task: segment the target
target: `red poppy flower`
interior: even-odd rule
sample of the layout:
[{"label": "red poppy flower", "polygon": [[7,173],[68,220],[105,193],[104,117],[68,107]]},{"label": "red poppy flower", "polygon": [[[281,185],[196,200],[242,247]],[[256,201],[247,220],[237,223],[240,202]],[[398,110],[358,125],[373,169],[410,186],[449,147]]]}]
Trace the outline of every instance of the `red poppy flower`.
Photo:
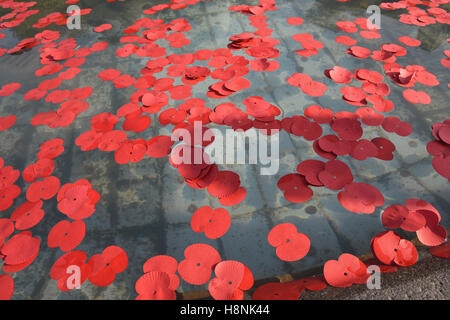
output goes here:
[{"label": "red poppy flower", "polygon": [[49,159],[53,159],[57,157],[64,152],[64,140],[62,139],[53,139],[45,142],[40,146],[40,151],[37,155],[38,160],[39,159],[43,159],[45,158]]},{"label": "red poppy flower", "polygon": [[252,296],[252,300],[298,300],[300,296],[300,291],[295,285],[291,285],[291,283],[286,283],[270,282],[272,283],[267,283],[260,286],[254,291]]},{"label": "red poppy flower", "polygon": [[[12,185],[16,182],[20,175],[20,171],[19,170],[15,170],[13,167],[9,166],[4,167],[0,166],[0,190],[4,189]],[[1,163],[3,166],[3,159]]]},{"label": "red poppy flower", "polygon": [[396,264],[396,265],[405,267],[415,264],[418,258],[418,254],[416,249],[413,243],[407,240],[403,239],[393,231],[385,231],[380,233],[373,238],[371,242],[371,248],[372,252],[377,259],[383,263],[387,265]]},{"label": "red poppy flower", "polygon": [[335,38],[335,41],[338,43],[340,43],[347,46],[353,46],[357,44],[357,40],[354,39],[348,36],[346,36],[342,35],[344,36],[339,36]]},{"label": "red poppy flower", "polygon": [[247,190],[243,187],[240,187],[236,192],[231,195],[227,197],[220,198],[218,199],[221,205],[226,206],[233,206],[238,204],[244,200],[247,194]]},{"label": "red poppy flower", "polygon": [[378,149],[378,153],[376,157],[377,158],[382,160],[389,161],[393,159],[393,153],[396,149],[395,145],[389,140],[381,137],[378,137],[371,140],[371,141]]},{"label": "red poppy flower", "polygon": [[429,249],[430,254],[434,255],[435,256],[449,259],[450,257],[450,242],[448,241],[438,246],[433,247]]},{"label": "red poppy flower", "polygon": [[176,300],[176,294],[174,290],[170,289],[170,279],[169,275],[165,272],[155,271],[150,272],[146,273],[137,280],[135,288],[137,293],[139,294],[136,300]]},{"label": "red poppy flower", "polygon": [[360,59],[364,59],[369,57],[371,53],[371,50],[363,47],[357,46],[353,46],[348,49],[347,49],[346,53]]},{"label": "red poppy flower", "polygon": [[44,217],[45,213],[42,209],[43,202],[40,200],[36,202],[28,202],[30,201],[25,202],[15,209],[11,216],[11,220],[15,221],[15,228],[18,230],[24,230],[29,229],[38,224]]},{"label": "red poppy flower", "polygon": [[198,209],[193,215],[191,219],[191,227],[194,232],[204,232],[206,237],[210,239],[216,239],[222,237],[228,230],[231,224],[231,219],[230,215],[227,210],[221,208],[215,209],[205,206]]},{"label": "red poppy flower", "polygon": [[150,139],[147,143],[147,155],[152,158],[161,158],[166,156],[170,154],[172,149],[171,148],[174,142],[171,138],[170,136],[158,136]]},{"label": "red poppy flower", "polygon": [[103,134],[95,131],[88,131],[81,134],[75,141],[76,146],[80,146],[82,151],[88,151],[96,149],[98,145],[99,141]]},{"label": "red poppy flower", "polygon": [[41,181],[37,181],[31,184],[28,189],[26,195],[27,200],[31,202],[36,202],[42,199],[47,200],[55,196],[58,191],[60,187],[60,182],[58,178],[53,176],[49,176]]},{"label": "red poppy flower", "polygon": [[15,124],[16,120],[16,116],[14,115],[9,115],[11,116],[1,117],[0,118],[0,131],[4,131],[10,128]]},{"label": "red poppy flower", "polygon": [[6,274],[0,276],[0,300],[10,300],[14,292],[14,280],[10,275]]},{"label": "red poppy flower", "polygon": [[277,185],[279,189],[285,191],[284,196],[287,201],[298,203],[305,202],[309,200],[313,195],[313,191],[309,188],[306,180],[303,176],[299,174],[294,173],[290,174],[284,176],[279,180]]},{"label": "red poppy flower", "polygon": [[297,280],[291,281],[286,284],[288,284],[297,288],[297,290],[301,291],[305,291],[306,289],[312,291],[319,291],[325,288],[327,285],[323,276],[316,276],[312,277],[308,277]]},{"label": "red poppy flower", "polygon": [[125,164],[129,162],[135,163],[141,161],[144,157],[147,151],[147,142],[141,138],[137,140],[127,140],[123,141],[120,147],[116,150],[115,155],[115,159],[117,163],[121,164]]},{"label": "red poppy flower", "polygon": [[329,260],[325,263],[324,267],[323,272],[325,279],[329,285],[336,287],[347,287],[355,283],[360,284],[366,283],[369,276],[366,265],[360,260],[356,257],[350,254],[345,253],[340,256],[338,260]]},{"label": "red poppy flower", "polygon": [[333,69],[328,69],[324,71],[325,75],[337,83],[350,83],[352,80],[352,73],[349,71],[343,68],[338,66],[334,66]]},{"label": "red poppy flower", "polygon": [[37,237],[32,238],[32,233],[28,231],[24,231],[17,234],[10,238],[3,246],[0,251],[0,254],[5,257],[3,258],[4,262],[3,268],[4,272],[11,273],[17,272],[23,270],[32,263],[37,256],[39,251],[40,243],[40,239]]},{"label": "red poppy flower", "polygon": [[121,72],[120,70],[110,69],[106,69],[102,71],[98,74],[98,76],[99,78],[104,81],[111,81],[115,79],[120,76]]},{"label": "red poppy flower", "polygon": [[115,279],[117,274],[123,272],[127,268],[128,264],[128,257],[125,251],[121,248],[117,246],[110,246],[105,248],[101,254],[95,254],[89,259],[88,264],[91,269],[88,279],[93,285],[104,287],[110,285]]},{"label": "red poppy flower", "polygon": [[305,177],[306,181],[310,184],[314,186],[323,186],[323,183],[319,180],[318,175],[318,174],[324,170],[324,165],[325,163],[319,160],[303,160],[297,167],[297,172]]},{"label": "red poppy flower", "polygon": [[365,139],[362,139],[355,142],[354,143],[350,156],[353,158],[361,161],[366,159],[369,157],[376,157],[378,154],[378,149],[376,145],[370,141]]},{"label": "red poppy flower", "polygon": [[181,282],[179,278],[176,274],[178,266],[178,262],[173,257],[165,255],[159,255],[153,257],[149,259],[144,263],[143,268],[144,273],[157,272],[163,272],[167,274],[170,278],[170,282],[168,288],[171,290],[176,290]]},{"label": "red poppy flower", "polygon": [[304,234],[297,232],[297,228],[293,224],[289,223],[283,223],[276,226],[269,232],[268,237],[268,241],[270,245],[276,248],[276,254],[281,260],[286,261],[297,261],[303,258],[308,252],[310,248],[310,239]]},{"label": "red poppy flower", "polygon": [[97,191],[93,190],[91,185],[88,180],[81,179],[74,183],[69,183],[62,186],[57,195],[58,206],[58,210],[73,220],[84,219],[92,215],[95,211],[95,205],[100,199],[100,195]]},{"label": "red poppy flower", "polygon": [[214,268],[221,260],[220,256],[216,249],[206,244],[194,244],[187,247],[184,252],[185,259],[178,264],[178,272],[182,279],[191,284],[198,285],[204,284],[209,281],[212,272]]},{"label": "red poppy flower", "polygon": [[11,95],[17,90],[21,88],[23,86],[19,83],[8,83],[10,84],[5,84],[0,90],[0,96],[7,96]]},{"label": "red poppy flower", "polygon": [[211,280],[208,286],[208,289],[212,297],[216,300],[242,300],[244,296],[243,291],[250,289],[253,286],[254,280],[252,273],[245,265],[237,261],[227,260],[229,261],[222,261],[215,266],[214,271],[216,277]]},{"label": "red poppy flower", "polygon": [[21,189],[17,186],[15,185],[11,185],[4,188],[0,189],[0,212],[5,210],[9,208],[13,205],[14,200],[20,195],[21,191]]},{"label": "red poppy flower", "polygon": [[304,19],[297,17],[289,17],[291,18],[287,18],[287,23],[291,25],[299,25],[303,24],[304,20]]},{"label": "red poppy flower", "polygon": [[332,190],[339,190],[343,188],[348,184],[353,182],[353,175],[350,169],[344,162],[337,160],[330,160],[324,164],[323,169],[319,172],[317,176],[319,181],[328,188]]},{"label": "red poppy flower", "polygon": [[27,182],[33,182],[39,178],[44,178],[50,176],[53,171],[55,167],[55,165],[54,161],[50,159],[45,158],[39,160],[34,164],[32,164],[26,167],[22,173],[23,178]]},{"label": "red poppy flower", "polygon": [[60,247],[61,250],[65,252],[70,251],[77,247],[83,239],[86,231],[86,227],[84,221],[78,220],[71,222],[67,220],[64,220],[57,223],[50,231],[48,235],[47,243],[50,248],[55,248]]},{"label": "red poppy flower", "polygon": [[14,221],[11,219],[0,219],[0,248],[1,248],[3,244],[5,239],[11,235],[14,231],[15,230],[14,225]]},{"label": "red poppy flower", "polygon": [[215,179],[212,183],[208,185],[207,189],[208,193],[217,198],[222,198],[230,196],[238,190],[240,186],[240,179],[239,175],[231,171],[219,171]]},{"label": "red poppy flower", "polygon": [[292,122],[290,130],[293,135],[304,137],[306,140],[311,141],[318,139],[322,135],[323,131],[320,125],[305,118],[301,116],[294,116]]},{"label": "red poppy flower", "polygon": [[415,47],[420,46],[421,42],[422,41],[406,36],[401,36],[403,37],[399,37],[398,40],[399,41],[408,46]]},{"label": "red poppy flower", "polygon": [[73,268],[78,266],[79,270],[78,279],[79,280],[79,285],[83,284],[87,279],[91,271],[91,267],[86,262],[87,256],[85,252],[81,251],[71,251],[61,256],[53,265],[50,272],[50,277],[53,279],[58,281],[57,286],[62,291],[68,291],[76,288],[76,286],[78,283],[74,282],[69,283],[74,274],[75,275],[77,271]]},{"label": "red poppy flower", "polygon": [[342,118],[342,119],[335,119],[331,125],[331,129],[338,134],[339,138],[346,140],[355,141],[362,137],[363,130],[359,121],[355,119]]},{"label": "red poppy flower", "polygon": [[412,103],[415,103],[428,104],[432,101],[429,95],[422,91],[417,91],[410,89],[406,89],[403,93],[403,97],[408,101]]},{"label": "red poppy flower", "polygon": [[384,198],[380,191],[374,187],[368,184],[362,183],[357,183],[353,182],[344,186],[344,191],[339,192],[338,199],[342,206],[351,212],[360,213],[370,214],[374,212],[376,207],[384,205]]},{"label": "red poppy flower", "polygon": [[122,142],[122,141],[126,140],[127,136],[125,132],[118,130],[113,130],[103,134],[100,138],[98,142],[98,149],[109,152],[117,150],[120,146]]},{"label": "red poppy flower", "polygon": [[401,205],[391,205],[383,211],[382,216],[382,221],[383,225],[387,228],[394,229],[400,228],[406,231],[415,232],[425,226],[426,220],[424,216],[418,212],[414,211],[410,211],[405,207]]},{"label": "red poppy flower", "polygon": [[110,24],[103,24],[98,26],[93,29],[96,32],[102,32],[108,30],[112,28],[112,25]]},{"label": "red poppy flower", "polygon": [[412,126],[409,123],[405,121],[405,122],[400,121],[400,119],[394,116],[390,116],[385,118],[382,124],[383,129],[388,132],[394,132],[399,135],[402,136],[407,136],[411,134],[413,129],[412,130]]}]

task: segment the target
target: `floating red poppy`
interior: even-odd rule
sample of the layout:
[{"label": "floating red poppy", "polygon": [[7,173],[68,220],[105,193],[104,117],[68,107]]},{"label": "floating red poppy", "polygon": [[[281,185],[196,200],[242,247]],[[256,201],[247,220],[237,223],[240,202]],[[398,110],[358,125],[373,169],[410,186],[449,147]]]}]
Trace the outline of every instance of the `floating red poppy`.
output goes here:
[{"label": "floating red poppy", "polygon": [[48,235],[47,243],[50,248],[54,248],[58,247],[64,252],[70,251],[77,247],[81,242],[85,236],[86,228],[85,224],[82,220],[78,220],[71,222],[67,220],[62,220],[55,225],[50,231]]},{"label": "floating red poppy", "polygon": [[299,174],[294,173],[290,174],[284,176],[279,180],[277,185],[279,189],[284,190],[284,196],[287,201],[298,203],[305,202],[309,200],[313,195],[313,191],[309,188],[306,180],[303,176]]},{"label": "floating red poppy", "polygon": [[71,251],[61,256],[53,265],[50,272],[50,277],[53,279],[58,281],[57,286],[62,291],[67,291],[77,289],[77,285],[82,285],[87,279],[91,271],[91,266],[86,263],[87,256],[85,252],[81,251]]},{"label": "floating red poppy", "polygon": [[216,300],[242,300],[244,295],[243,291],[250,289],[253,285],[254,282],[252,272],[241,262],[230,260],[220,262],[215,266],[214,271],[216,277],[211,280],[208,286],[208,289],[212,297]]},{"label": "floating red poppy", "polygon": [[117,274],[123,272],[127,268],[128,264],[128,257],[125,251],[121,248],[117,246],[110,246],[105,248],[101,254],[95,254],[89,259],[88,264],[91,269],[88,279],[93,285],[104,287],[110,285],[115,279]]},{"label": "floating red poppy", "polygon": [[297,232],[296,226],[290,223],[283,223],[276,226],[269,232],[268,237],[268,241],[271,246],[276,247],[276,254],[281,260],[286,261],[297,261],[303,258],[308,252],[310,248],[310,239],[304,234]]},{"label": "floating red poppy", "polygon": [[36,202],[42,199],[47,200],[55,196],[58,191],[60,187],[60,182],[58,178],[53,176],[45,177],[42,181],[37,181],[31,184],[28,189],[26,195],[27,200],[31,202]]},{"label": "floating red poppy", "polygon": [[100,195],[97,191],[93,190],[91,185],[88,180],[81,179],[74,183],[69,183],[62,186],[59,191],[57,196],[58,204],[58,210],[73,220],[84,219],[92,215],[95,211],[95,205],[100,199]]},{"label": "floating red poppy", "polygon": [[0,276],[0,300],[10,300],[14,292],[14,280],[10,275],[6,274]]},{"label": "floating red poppy", "polygon": [[39,251],[40,243],[40,239],[36,237],[33,238],[31,232],[27,231],[23,231],[15,235],[8,240],[3,246],[0,251],[1,255],[4,256],[3,261],[4,259],[3,271],[9,273],[13,273],[22,270],[32,263],[36,257]]},{"label": "floating red poppy", "polygon": [[37,155],[38,160],[39,159],[43,159],[45,158],[49,159],[53,159],[57,157],[64,152],[64,140],[62,139],[52,139],[43,143],[40,147],[40,151]]},{"label": "floating red poppy", "polygon": [[45,213],[42,209],[43,202],[40,200],[36,202],[28,202],[30,201],[25,202],[15,209],[11,216],[11,220],[15,221],[15,228],[18,230],[24,230],[29,229],[38,224],[44,217]]},{"label": "floating red poppy", "polygon": [[324,267],[323,272],[325,279],[329,285],[336,287],[347,287],[355,283],[360,284],[366,283],[369,276],[366,265],[360,260],[356,257],[350,254],[345,253],[340,256],[338,260],[329,260],[325,263]]},{"label": "floating red poppy", "polygon": [[231,222],[230,214],[226,210],[222,208],[215,209],[205,206],[198,209],[193,215],[191,219],[191,228],[196,232],[204,232],[206,237],[210,239],[216,239],[222,237],[228,230],[230,226]]},{"label": "floating red poppy", "polygon": [[383,263],[387,265],[395,264],[404,267],[414,265],[418,258],[418,254],[416,249],[412,242],[407,240],[403,239],[393,231],[384,231],[374,237],[371,242],[371,248],[372,252],[377,259]]},{"label": "floating red poppy", "polygon": [[191,284],[198,285],[204,284],[208,282],[215,267],[221,260],[220,256],[216,249],[206,244],[194,244],[187,247],[184,252],[185,259],[178,264],[178,272],[182,279]]},{"label": "floating red poppy", "polygon": [[369,184],[352,182],[344,186],[344,191],[339,192],[338,197],[337,195],[339,201],[343,207],[352,212],[359,213],[372,214],[377,206],[382,206],[384,203],[384,197],[378,189],[374,187]]}]

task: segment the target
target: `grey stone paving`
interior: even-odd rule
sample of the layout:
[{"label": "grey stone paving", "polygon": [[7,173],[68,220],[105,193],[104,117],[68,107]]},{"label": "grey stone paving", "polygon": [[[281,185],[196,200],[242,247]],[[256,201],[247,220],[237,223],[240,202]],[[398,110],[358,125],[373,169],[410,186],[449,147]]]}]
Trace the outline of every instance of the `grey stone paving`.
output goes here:
[{"label": "grey stone paving", "polygon": [[[0,115],[19,114],[16,126],[0,134],[0,154],[7,164],[21,170],[33,162],[42,142],[56,137],[65,139],[66,152],[56,160],[56,174],[64,184],[87,178],[102,197],[95,214],[86,220],[87,236],[78,248],[91,256],[114,244],[122,247],[129,256],[130,265],[109,288],[98,288],[86,282],[78,292],[61,293],[49,276],[50,267],[62,253],[46,246],[46,236],[53,225],[64,217],[57,211],[54,199],[45,203],[46,218],[31,231],[42,238],[41,253],[30,267],[14,275],[16,283],[15,299],[135,299],[134,283],[142,274],[142,265],[151,256],[167,253],[180,261],[187,246],[197,242],[213,245],[225,259],[236,259],[246,264],[258,279],[319,266],[347,251],[356,255],[368,252],[371,237],[384,230],[380,220],[380,207],[372,216],[347,212],[337,201],[336,193],[324,188],[314,190],[314,197],[306,203],[293,204],[286,201],[275,184],[282,175],[294,172],[298,162],[316,157],[310,142],[298,137],[280,133],[280,172],[274,176],[261,176],[257,165],[222,165],[221,169],[230,169],[240,174],[242,184],[249,192],[244,203],[227,208],[233,219],[228,233],[218,240],[210,240],[190,229],[190,217],[197,208],[206,205],[220,208],[220,203],[204,190],[194,190],[187,186],[165,159],[145,159],[139,163],[120,166],[115,163],[113,154],[99,151],[82,152],[74,143],[76,137],[89,129],[91,117],[102,112],[114,112],[127,101],[134,88],[117,89],[110,83],[104,83],[96,77],[100,71],[113,66],[137,78],[147,60],[136,57],[117,58],[114,53],[120,45],[117,34],[135,20],[143,17],[142,10],[150,6],[148,1],[137,0],[123,3],[81,1],[81,7],[92,7],[100,14],[83,18],[87,27],[75,34],[81,46],[87,46],[97,41],[107,41],[111,43],[107,50],[89,56],[79,75],[73,80],[65,81],[59,89],[91,85],[95,91],[87,100],[91,107],[67,128],[50,129],[44,126],[34,127],[29,125],[31,118],[39,112],[53,110],[58,107],[42,100],[25,102],[19,97],[39,83],[33,73],[39,66],[39,53],[35,49],[20,56],[0,56],[0,84],[18,81],[24,85],[16,94],[0,99]],[[345,47],[334,42],[334,37],[345,33],[336,31],[335,22],[364,16],[365,7],[356,2],[340,4],[333,0],[303,1],[279,0],[277,11],[267,11],[269,28],[275,29],[272,36],[280,41],[280,70],[269,73],[250,73],[246,76],[252,83],[251,89],[232,95],[226,100],[206,100],[210,107],[229,100],[237,105],[247,96],[259,95],[281,108],[283,117],[302,113],[307,106],[317,104],[337,111],[353,109],[340,99],[339,86],[323,76],[323,70],[338,65],[348,69],[365,68],[382,71],[381,64],[370,59],[360,60],[345,55]],[[450,75],[438,62],[447,48],[442,40],[430,50],[411,48],[408,55],[397,60],[402,64],[423,64],[442,81],[439,87],[419,87],[432,96],[432,104],[418,107],[405,101],[398,87],[391,85],[392,92],[389,97],[396,105],[391,114],[410,122],[416,131],[406,139],[377,129],[365,129],[365,138],[386,137],[395,143],[397,149],[394,161],[340,159],[350,164],[357,182],[370,182],[384,193],[386,202],[384,207],[413,197],[423,199],[433,204],[442,214],[442,226],[449,228],[449,183],[433,170],[425,145],[432,139],[430,124],[450,117],[447,83]],[[199,49],[225,47],[231,35],[252,30],[245,16],[227,10],[230,5],[243,2],[227,0],[201,3],[181,10],[161,12],[151,17],[170,20],[182,17],[187,19],[194,28],[186,33],[192,44],[180,49],[167,48],[167,54],[193,52]],[[291,222],[310,237],[312,245],[309,254],[299,262],[287,263],[280,261],[266,239],[270,229],[280,222]],[[295,72],[303,72],[327,84],[328,90],[323,97],[313,98],[286,84],[285,79]],[[382,42],[394,41],[401,35],[422,36],[417,27],[404,25],[387,15],[382,15]],[[300,47],[290,36],[307,31],[327,45],[318,55],[303,59],[294,53]],[[129,138],[142,137],[148,140],[152,136],[169,133],[168,128],[159,128],[157,117],[152,116],[152,125],[144,134],[128,134]],[[92,27],[106,22],[114,24],[113,29],[103,34],[92,33]],[[193,96],[205,98],[204,93],[211,82],[207,80],[193,89]],[[284,22],[290,15],[305,18],[303,26],[291,26]],[[359,44],[373,50],[379,47],[380,41],[362,39]],[[179,291],[203,290],[207,286],[192,286],[182,281]],[[8,35],[0,44],[14,45],[19,40],[7,31]],[[24,199],[23,194],[8,211],[2,212],[1,217],[8,216]],[[24,189],[27,185],[20,179],[19,186]],[[171,100],[169,107],[178,105]],[[164,72],[155,76],[165,77]],[[246,1],[252,5],[258,1]],[[7,72],[12,68],[18,72]]]}]

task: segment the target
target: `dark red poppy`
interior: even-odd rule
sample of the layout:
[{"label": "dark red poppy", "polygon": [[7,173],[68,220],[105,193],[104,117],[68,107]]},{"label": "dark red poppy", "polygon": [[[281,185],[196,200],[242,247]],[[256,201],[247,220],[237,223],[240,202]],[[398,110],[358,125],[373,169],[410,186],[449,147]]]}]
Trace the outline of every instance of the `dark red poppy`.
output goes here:
[{"label": "dark red poppy", "polygon": [[448,241],[438,246],[433,247],[429,249],[430,254],[434,255],[435,256],[449,259],[450,257],[450,242]]},{"label": "dark red poppy", "polygon": [[353,182],[353,175],[350,169],[344,162],[337,160],[330,160],[324,164],[323,169],[317,175],[318,180],[326,187],[332,190],[339,190],[343,188],[348,184]]},{"label": "dark red poppy", "polygon": [[147,155],[152,158],[159,158],[164,157],[170,154],[172,149],[171,148],[174,142],[171,138],[170,136],[158,136],[150,139],[147,143]]},{"label": "dark red poppy", "polygon": [[270,282],[272,283],[267,283],[260,286],[254,291],[252,296],[252,300],[298,300],[300,296],[301,292],[295,285],[291,285],[291,283],[286,283]]},{"label": "dark red poppy", "polygon": [[297,172],[305,177],[306,181],[310,184],[314,186],[323,186],[323,183],[319,180],[318,175],[318,174],[324,170],[324,165],[325,163],[319,160],[303,160],[297,167]]},{"label": "dark red poppy", "polygon": [[387,228],[394,229],[400,228],[406,231],[415,232],[425,226],[426,220],[424,216],[418,212],[414,211],[409,211],[405,206],[399,205],[391,205],[383,211],[382,216],[382,221],[383,225]]},{"label": "dark red poppy", "polygon": [[284,191],[284,196],[287,201],[298,203],[305,202],[309,200],[313,195],[313,191],[309,188],[306,180],[303,176],[299,174],[294,173],[283,176],[277,183],[278,188]]}]

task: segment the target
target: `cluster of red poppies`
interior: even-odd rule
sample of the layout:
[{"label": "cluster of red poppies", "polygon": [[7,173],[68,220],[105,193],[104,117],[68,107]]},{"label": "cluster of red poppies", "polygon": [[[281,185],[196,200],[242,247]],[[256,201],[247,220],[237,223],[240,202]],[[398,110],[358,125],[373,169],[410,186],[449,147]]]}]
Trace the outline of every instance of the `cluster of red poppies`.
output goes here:
[{"label": "cluster of red poppies", "polygon": [[437,246],[443,243],[447,236],[446,229],[439,224],[441,217],[437,209],[425,201],[420,199],[409,199],[405,201],[405,205],[393,205],[385,209],[382,215],[382,221],[385,228],[394,229],[400,228],[409,232],[416,232],[418,239],[424,244],[428,246]]},{"label": "cluster of red poppies", "polygon": [[433,156],[432,163],[433,168],[442,176],[450,181],[450,119],[446,119],[443,123],[437,123],[433,124],[432,129],[432,133],[436,140],[430,141],[427,145],[427,151]]},{"label": "cluster of red poppies", "polygon": [[[443,2],[439,0],[432,0],[430,1],[399,1],[390,3],[388,2],[380,4],[380,8],[388,10],[406,9],[408,12],[408,14],[400,14],[399,21],[406,24],[415,25],[422,27],[431,24],[440,23],[444,23],[448,24],[450,20],[449,16],[446,10],[438,7]],[[430,7],[427,10],[421,9],[415,5],[419,4]]]}]

